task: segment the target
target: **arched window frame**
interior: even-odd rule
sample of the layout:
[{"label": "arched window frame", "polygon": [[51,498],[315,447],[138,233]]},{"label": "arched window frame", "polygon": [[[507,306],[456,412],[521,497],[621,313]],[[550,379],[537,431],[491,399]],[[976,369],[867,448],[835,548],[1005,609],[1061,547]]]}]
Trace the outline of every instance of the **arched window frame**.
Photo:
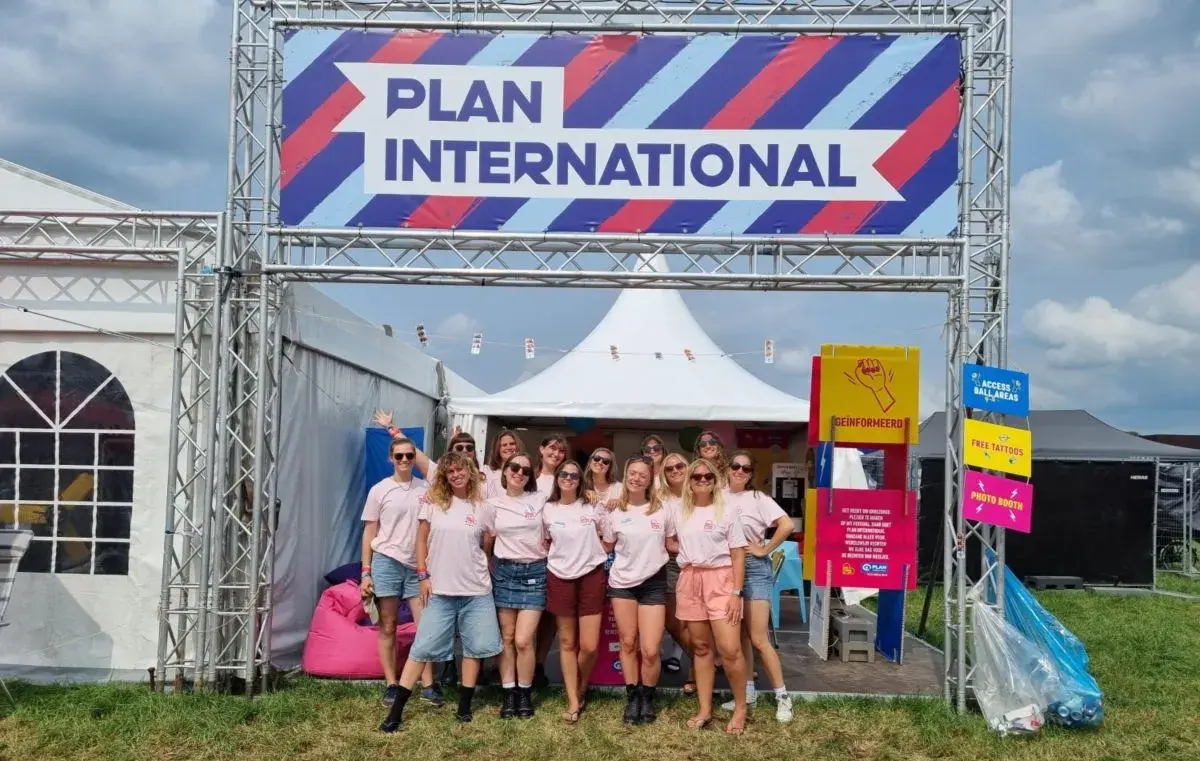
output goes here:
[{"label": "arched window frame", "polygon": [[[19,568],[21,572],[102,575],[128,575],[134,494],[134,462],[136,422],[131,399],[116,375],[95,359],[76,352],[58,349],[29,355],[0,372],[0,450],[0,526],[33,529],[36,535]],[[47,361],[53,359],[53,382],[45,377]]]}]

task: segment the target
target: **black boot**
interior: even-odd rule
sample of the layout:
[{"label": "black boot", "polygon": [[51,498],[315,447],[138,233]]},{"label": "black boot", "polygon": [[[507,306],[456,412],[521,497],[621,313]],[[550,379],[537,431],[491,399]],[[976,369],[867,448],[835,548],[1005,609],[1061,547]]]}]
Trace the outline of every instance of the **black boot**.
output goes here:
[{"label": "black boot", "polygon": [[475,687],[470,687],[460,686],[458,707],[455,716],[456,720],[463,723],[471,722],[473,718],[472,703]]},{"label": "black boot", "polygon": [[500,713],[500,719],[512,719],[517,715],[518,707],[518,692],[517,688],[504,688],[504,693],[503,704]]},{"label": "black boot", "polygon": [[655,699],[656,686],[642,686],[640,689],[641,698],[640,703],[640,723],[645,724],[653,723],[657,717],[654,703]]},{"label": "black boot", "polygon": [[627,701],[623,717],[623,722],[628,725],[640,723],[640,692],[639,685],[626,685],[627,695]]},{"label": "black boot", "polygon": [[393,733],[399,729],[402,721],[402,713],[406,703],[412,693],[410,689],[397,685],[396,696],[390,708],[387,716],[379,728],[381,732],[388,733]]},{"label": "black boot", "polygon": [[531,719],[535,714],[532,699],[532,687],[518,687],[516,691],[517,698],[516,709],[517,716],[522,719]]}]

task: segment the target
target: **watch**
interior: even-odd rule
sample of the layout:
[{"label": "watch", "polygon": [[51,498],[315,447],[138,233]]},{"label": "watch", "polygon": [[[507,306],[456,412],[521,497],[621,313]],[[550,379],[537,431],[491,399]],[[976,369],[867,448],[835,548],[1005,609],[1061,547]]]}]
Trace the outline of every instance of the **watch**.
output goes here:
[{"label": "watch", "polygon": [[424,581],[430,578],[429,574],[423,570],[419,570],[417,574],[419,581]]}]

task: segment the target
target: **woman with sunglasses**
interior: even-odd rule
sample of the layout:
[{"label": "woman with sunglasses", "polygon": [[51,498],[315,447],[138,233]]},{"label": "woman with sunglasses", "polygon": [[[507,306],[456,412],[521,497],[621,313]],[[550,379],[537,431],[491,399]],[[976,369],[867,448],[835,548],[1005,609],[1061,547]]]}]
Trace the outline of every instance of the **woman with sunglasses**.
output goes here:
[{"label": "woman with sunglasses", "polygon": [[[448,451],[464,455],[474,461],[478,470],[479,464],[474,437],[462,431],[460,427],[456,426],[448,443]],[[394,439],[402,436],[402,429],[393,425],[393,412],[376,409],[372,419],[376,424],[385,428]],[[433,482],[437,465],[428,455],[418,448],[416,452],[415,466],[425,475],[427,481]],[[480,471],[483,476],[487,474]],[[485,488],[485,497],[487,492]]]},{"label": "woman with sunglasses", "polygon": [[[664,506],[670,509],[673,502],[676,507],[682,496],[688,462],[687,458],[679,453],[669,453],[663,459],[657,477],[657,489]],[[680,649],[688,654],[691,663],[690,639],[687,626],[678,620],[676,613],[676,589],[680,571],[676,554],[670,554],[666,566],[667,595],[666,612],[666,629]],[[690,663],[688,676],[683,688],[684,695],[692,695],[696,693],[694,664]],[[678,658],[664,659],[663,665],[669,670],[678,671],[680,667]],[[673,667],[670,661],[674,661]]]},{"label": "woman with sunglasses", "polygon": [[[627,700],[623,718],[625,724],[653,723],[657,718],[654,703],[657,683],[660,675],[660,650],[665,630],[667,584],[665,567],[668,559],[665,541],[675,533],[670,517],[662,511],[662,504],[653,483],[653,464],[650,458],[638,456],[627,461],[624,471],[624,488],[617,508],[605,516],[603,538],[606,548],[615,552],[609,575],[608,590],[620,638],[620,661],[626,686]],[[641,658],[639,679],[639,651]]]},{"label": "woman with sunglasses", "polygon": [[[415,478],[412,471],[417,449],[415,443],[404,437],[392,440],[389,449],[395,473],[373,486],[368,494],[362,515],[363,520],[361,593],[364,599],[375,598],[379,616],[378,651],[386,682],[383,704],[390,707],[398,694],[395,637],[400,599],[406,600],[418,626],[424,608],[417,571],[417,542],[420,506],[428,487],[425,481]],[[440,686],[434,682],[432,663],[424,665],[421,675],[423,700],[439,707],[444,704]]]},{"label": "woman with sunglasses", "polygon": [[711,430],[704,430],[697,438],[694,451],[695,459],[703,459],[711,463],[721,486],[724,485],[727,474],[728,460],[723,442],[718,434]]},{"label": "woman with sunglasses", "polygon": [[687,722],[690,728],[699,729],[711,722],[715,675],[714,648],[720,655],[734,695],[735,707],[725,732],[740,735],[744,730],[747,710],[745,684],[746,671],[741,649],[740,631],[746,539],[736,511],[725,506],[714,465],[702,458],[689,465],[681,501],[673,509],[681,570],[677,591],[677,616],[689,627],[700,711]]},{"label": "woman with sunglasses", "polygon": [[606,588],[604,565],[607,554],[601,542],[605,512],[582,499],[579,489],[583,469],[573,461],[566,461],[559,466],[551,493],[543,511],[543,522],[548,543],[546,610],[556,618],[561,666],[568,704],[564,717],[570,723],[576,723],[584,708],[584,697],[597,654]]},{"label": "woman with sunglasses", "polygon": [[548,495],[556,484],[556,474],[560,466],[566,459],[568,451],[568,444],[564,436],[557,434],[553,434],[544,438],[539,445],[536,466],[538,491]]},{"label": "woman with sunglasses", "polygon": [[641,451],[642,455],[649,457],[652,461],[654,472],[657,475],[663,462],[666,452],[665,444],[662,438],[656,434],[649,434],[643,440],[641,446]]},{"label": "woman with sunglasses", "polygon": [[484,529],[485,503],[482,496],[482,478],[473,459],[450,451],[440,459],[430,487],[422,501],[416,547],[420,596],[426,606],[398,684],[397,697],[379,730],[390,734],[400,727],[403,712],[417,678],[428,663],[450,661],[454,658],[456,634],[461,643],[463,655],[456,720],[469,723],[473,718],[472,703],[482,660],[501,654],[503,647],[494,603],[488,557],[493,539]]},{"label": "woman with sunglasses", "polygon": [[602,447],[594,450],[589,459],[587,469],[583,477],[582,489],[585,499],[595,505],[606,506],[611,502],[615,502],[620,497],[622,485],[613,472],[614,455],[610,449]]},{"label": "woman with sunglasses", "polygon": [[[743,591],[744,615],[742,630],[742,648],[748,676],[746,684],[747,705],[753,707],[757,702],[757,693],[753,677],[754,651],[758,652],[768,679],[775,693],[777,721],[785,723],[793,719],[792,699],[785,686],[781,661],[770,641],[768,630],[774,578],[770,556],[788,537],[793,529],[792,520],[772,497],[759,491],[754,484],[755,463],[751,454],[743,449],[733,452],[729,468],[728,488],[724,496],[727,505],[736,512],[742,524],[747,542]],[[769,541],[764,537],[772,527],[775,532]],[[734,710],[734,703],[726,703],[722,708]]]},{"label": "woman with sunglasses", "polygon": [[542,516],[546,496],[537,492],[532,465],[527,454],[515,454],[502,465],[499,481],[504,490],[502,495],[489,499],[484,521],[485,529],[494,537],[492,581],[504,650],[500,658],[500,670],[504,699],[500,715],[502,719],[534,717],[532,691],[535,672],[535,643],[538,626],[546,601],[546,551]]}]

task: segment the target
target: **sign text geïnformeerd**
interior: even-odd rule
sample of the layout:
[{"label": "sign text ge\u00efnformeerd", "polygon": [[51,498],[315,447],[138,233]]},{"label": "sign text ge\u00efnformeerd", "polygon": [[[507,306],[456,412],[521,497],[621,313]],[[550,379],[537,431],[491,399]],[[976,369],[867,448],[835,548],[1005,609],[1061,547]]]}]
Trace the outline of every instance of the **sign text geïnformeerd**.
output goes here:
[{"label": "sign text ge\u00efnformeerd", "polygon": [[364,134],[364,190],[368,193],[618,199],[893,201],[904,199],[875,169],[874,164],[902,133],[894,130],[630,129],[619,113],[602,128],[564,127],[564,74],[562,68],[339,63],[338,67],[365,97],[334,131]]}]

